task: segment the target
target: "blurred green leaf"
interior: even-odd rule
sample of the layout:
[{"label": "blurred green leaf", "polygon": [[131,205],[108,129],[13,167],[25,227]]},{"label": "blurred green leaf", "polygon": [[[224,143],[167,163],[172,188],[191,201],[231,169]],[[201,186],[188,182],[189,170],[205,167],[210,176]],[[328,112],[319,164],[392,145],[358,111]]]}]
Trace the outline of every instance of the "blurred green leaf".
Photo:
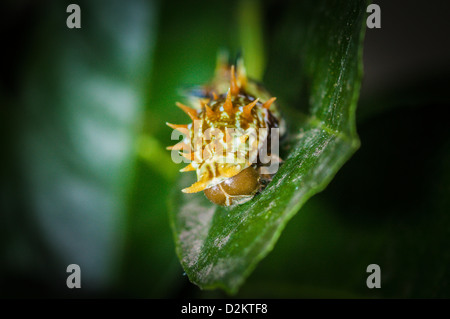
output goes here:
[{"label": "blurred green leaf", "polygon": [[[264,192],[245,204],[229,209],[213,205],[201,194],[183,194],[179,191],[193,182],[193,175],[185,175],[177,186],[172,200],[171,218],[178,255],[190,280],[202,288],[213,288],[220,287],[231,293],[235,293],[260,260],[271,251],[287,222],[311,196],[324,189],[339,169],[359,146],[355,125],[355,110],[359,93],[362,69],[361,62],[365,1],[351,1],[344,3],[332,3],[328,1],[312,1],[296,5],[292,8],[287,7],[285,12],[288,16],[285,27],[298,36],[295,40],[300,44],[285,41],[283,46],[269,46],[273,57],[273,50],[286,50],[286,59],[269,62],[267,77],[271,76],[271,66],[279,64],[280,68],[285,68],[289,59],[296,59],[299,67],[297,82],[283,83],[282,78],[278,73],[278,85],[297,86],[297,93],[303,90],[304,97],[281,96],[280,101],[290,101],[288,112],[306,107],[300,102],[308,100],[308,116],[303,121],[290,121],[288,148],[284,156],[285,162]],[[281,94],[284,89],[276,90],[277,85],[269,85]],[[275,83],[273,78],[269,83]]]},{"label": "blurred green leaf", "polygon": [[260,26],[263,24],[262,7],[262,2],[257,0],[246,0],[238,2],[237,12],[239,24],[240,42],[245,66],[247,74],[250,78],[260,81],[262,78],[265,63],[264,38],[263,30]]},{"label": "blurred green leaf", "polygon": [[[84,292],[104,289],[111,285],[115,275],[123,244],[123,224],[135,153],[136,132],[142,112],[146,91],[144,85],[150,64],[155,16],[155,6],[153,2],[135,0],[125,3],[118,1],[80,1],[81,15],[81,29],[69,29],[66,25],[68,2],[50,2],[38,7],[29,41],[26,63],[22,62],[18,79],[18,96],[13,102],[18,106],[11,112],[16,125],[11,127],[14,147],[15,168],[20,174],[14,182],[17,186],[14,193],[17,207],[22,207],[22,214],[8,212],[10,222],[17,228],[15,234],[17,238],[23,237],[19,248],[17,239],[10,237],[8,249],[1,259],[14,271],[31,273],[36,279],[44,279],[46,285],[64,288],[67,264],[79,264],[82,270]],[[36,242],[45,247],[47,254],[44,260],[39,255]],[[27,233],[28,222],[39,239],[34,241]]]}]

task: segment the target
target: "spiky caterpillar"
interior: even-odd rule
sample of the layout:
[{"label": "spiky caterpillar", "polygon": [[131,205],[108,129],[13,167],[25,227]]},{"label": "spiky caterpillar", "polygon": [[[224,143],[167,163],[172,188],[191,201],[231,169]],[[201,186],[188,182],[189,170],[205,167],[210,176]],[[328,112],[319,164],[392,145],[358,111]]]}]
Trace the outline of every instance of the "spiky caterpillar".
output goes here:
[{"label": "spiky caterpillar", "polygon": [[179,143],[167,149],[172,150],[182,150],[180,154],[190,161],[189,165],[180,172],[197,171],[197,182],[181,191],[187,193],[203,192],[214,203],[225,206],[246,202],[265,187],[274,173],[267,170],[268,163],[281,162],[280,158],[272,151],[271,140],[273,128],[279,128],[279,136],[284,134],[284,122],[280,116],[275,100],[261,85],[247,77],[242,61],[238,60],[236,73],[234,65],[230,66],[224,61],[219,59],[214,79],[210,83],[192,90],[188,97],[196,107],[192,108],[177,102],[178,106],[192,119],[193,123],[185,125],[166,124],[184,134],[184,139]]}]

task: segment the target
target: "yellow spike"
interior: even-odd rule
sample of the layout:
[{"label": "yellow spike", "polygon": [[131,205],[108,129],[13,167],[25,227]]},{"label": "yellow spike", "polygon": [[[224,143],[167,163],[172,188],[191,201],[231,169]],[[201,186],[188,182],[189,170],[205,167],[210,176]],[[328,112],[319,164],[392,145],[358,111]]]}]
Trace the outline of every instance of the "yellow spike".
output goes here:
[{"label": "yellow spike", "polygon": [[263,104],[263,107],[267,109],[269,109],[271,105],[276,99],[276,97],[273,97],[271,98]]},{"label": "yellow spike", "polygon": [[228,165],[219,166],[219,172],[221,176],[228,178],[232,177],[236,175],[242,171],[242,166],[238,164],[239,165],[230,165],[232,164]]},{"label": "yellow spike", "polygon": [[180,152],[180,156],[181,155],[187,159],[192,161],[193,159],[194,161],[194,153],[186,153]]},{"label": "yellow spike", "polygon": [[211,117],[215,116],[215,112],[211,109],[212,108],[208,106],[207,103],[201,101],[201,106],[205,108],[207,117]]},{"label": "yellow spike", "polygon": [[227,93],[226,100],[224,104],[223,105],[224,110],[229,114],[232,114],[233,110],[233,105],[231,99],[231,94],[230,90],[232,89],[229,89]]},{"label": "yellow spike", "polygon": [[219,99],[218,98],[217,94],[213,91],[212,90],[213,99],[215,100]]},{"label": "yellow spike", "polygon": [[188,128],[188,124],[172,124],[168,122],[166,122],[166,125],[172,128],[172,129],[176,129],[178,130],[182,129],[186,129]]},{"label": "yellow spike", "polygon": [[195,168],[191,165],[193,164],[190,164],[188,165],[182,169],[181,168],[180,172],[184,172],[195,171]]},{"label": "yellow spike", "polygon": [[248,105],[244,106],[243,110],[243,114],[246,116],[250,116],[251,115],[251,111],[252,109],[256,104],[259,100],[259,98],[256,99],[250,103]]},{"label": "yellow spike", "polygon": [[190,133],[189,132],[188,125],[186,124],[177,125],[179,124],[173,124],[166,122],[166,125],[175,130],[177,130],[186,136],[189,137]]},{"label": "yellow spike", "polygon": [[231,94],[235,96],[236,95],[239,93],[239,87],[236,80],[235,71],[235,67],[233,64],[231,67],[230,85],[230,90]]},{"label": "yellow spike", "polygon": [[181,150],[185,149],[190,148],[188,144],[180,142],[182,143],[178,143],[172,146],[169,146],[165,148],[168,150]]},{"label": "yellow spike", "polygon": [[187,137],[191,136],[190,135],[189,128],[188,130],[188,125],[183,125],[173,124],[166,122],[166,126],[167,125],[172,128],[172,129],[177,130]]},{"label": "yellow spike", "polygon": [[196,120],[198,119],[197,115],[197,111],[196,110],[185,105],[179,102],[176,102],[176,105],[184,111],[192,120]]},{"label": "yellow spike", "polygon": [[207,105],[205,105],[206,113],[207,117],[211,117],[215,116],[215,112]]},{"label": "yellow spike", "polygon": [[191,185],[190,187],[182,189],[182,192],[185,193],[194,193],[202,191],[206,188],[207,183],[205,182],[200,182],[202,181],[198,182],[197,182]]},{"label": "yellow spike", "polygon": [[240,142],[243,143],[247,142],[246,141],[249,137],[249,135],[242,135],[240,138]]}]

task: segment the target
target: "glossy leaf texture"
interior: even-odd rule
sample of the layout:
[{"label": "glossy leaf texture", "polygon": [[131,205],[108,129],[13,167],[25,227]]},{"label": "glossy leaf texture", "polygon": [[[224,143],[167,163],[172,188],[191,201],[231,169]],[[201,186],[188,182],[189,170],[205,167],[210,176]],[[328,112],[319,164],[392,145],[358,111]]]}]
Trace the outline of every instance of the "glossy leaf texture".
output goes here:
[{"label": "glossy leaf texture", "polygon": [[279,13],[281,17],[272,19],[266,40],[268,63],[264,83],[278,99],[288,122],[288,137],[281,154],[285,161],[271,182],[263,192],[245,204],[231,208],[219,207],[209,202],[202,193],[194,194],[182,194],[180,190],[194,181],[194,174],[185,173],[173,191],[170,214],[178,256],[190,280],[202,288],[209,289],[220,287],[230,293],[235,293],[260,261],[272,250],[287,223],[310,197],[324,189],[336,173],[360,146],[355,126],[355,110],[359,95],[362,72],[362,45],[365,23],[365,1],[355,1],[335,3],[327,1],[309,1],[298,4],[293,4]]}]

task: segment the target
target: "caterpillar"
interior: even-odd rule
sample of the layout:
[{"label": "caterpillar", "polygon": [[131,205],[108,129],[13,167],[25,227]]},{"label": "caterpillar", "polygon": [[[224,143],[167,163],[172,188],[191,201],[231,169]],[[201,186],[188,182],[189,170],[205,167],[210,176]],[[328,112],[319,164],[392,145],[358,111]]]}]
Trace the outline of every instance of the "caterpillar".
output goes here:
[{"label": "caterpillar", "polygon": [[171,128],[184,134],[183,140],[175,145],[167,147],[168,150],[179,152],[189,163],[181,172],[197,171],[197,182],[181,190],[185,193],[194,193],[202,191],[211,202],[224,206],[239,205],[251,199],[265,188],[272,178],[282,161],[278,155],[278,139],[285,134],[285,125],[275,100],[261,84],[247,77],[243,59],[238,59],[236,65],[230,65],[225,57],[219,56],[214,77],[209,83],[189,89],[187,97],[194,108],[178,102],[175,104],[190,117],[193,123],[181,125],[166,123]]}]

